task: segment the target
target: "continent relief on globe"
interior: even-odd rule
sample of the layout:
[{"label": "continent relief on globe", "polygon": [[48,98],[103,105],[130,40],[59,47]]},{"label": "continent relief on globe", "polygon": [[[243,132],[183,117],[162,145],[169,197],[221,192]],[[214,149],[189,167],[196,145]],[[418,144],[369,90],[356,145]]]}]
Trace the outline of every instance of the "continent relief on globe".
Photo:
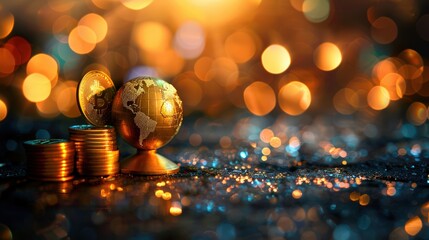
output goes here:
[{"label": "continent relief on globe", "polygon": [[[132,144],[144,149],[155,149],[167,143],[177,132],[180,127],[182,121],[183,115],[182,103],[175,88],[170,84],[162,80],[154,79],[148,77],[135,79],[128,81],[119,92],[122,106],[127,112],[132,114],[133,122],[129,121],[126,125],[132,124],[138,128],[138,144]],[[124,131],[124,137],[128,142],[133,141],[129,138],[134,138],[135,134],[131,132]],[[128,126],[126,126],[128,130],[133,129]],[[128,120],[123,119],[123,122]]]}]

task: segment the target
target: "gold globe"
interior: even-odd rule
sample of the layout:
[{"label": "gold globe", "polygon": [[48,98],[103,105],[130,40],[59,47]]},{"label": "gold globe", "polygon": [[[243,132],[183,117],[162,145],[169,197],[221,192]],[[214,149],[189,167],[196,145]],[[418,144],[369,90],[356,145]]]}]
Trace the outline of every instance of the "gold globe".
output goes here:
[{"label": "gold globe", "polygon": [[122,137],[131,145],[138,149],[137,154],[127,159],[121,163],[121,171],[125,173],[132,173],[148,175],[168,174],[178,172],[178,166],[164,157],[156,153],[156,149],[160,148],[169,142],[177,133],[180,128],[183,118],[183,111],[182,102],[179,97],[175,88],[170,84],[163,80],[150,77],[137,77],[125,83],[117,92],[114,99],[112,107],[112,117],[117,130]]}]

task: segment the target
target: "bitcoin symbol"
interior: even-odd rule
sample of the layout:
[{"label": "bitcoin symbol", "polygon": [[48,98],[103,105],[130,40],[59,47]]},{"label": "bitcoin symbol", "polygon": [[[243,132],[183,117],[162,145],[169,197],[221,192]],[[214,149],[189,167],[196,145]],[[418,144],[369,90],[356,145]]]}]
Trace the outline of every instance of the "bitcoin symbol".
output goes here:
[{"label": "bitcoin symbol", "polygon": [[102,91],[94,95],[94,109],[96,109],[98,114],[100,114],[103,112],[101,111],[108,108],[108,107],[106,99],[104,97],[106,92],[104,91]]}]

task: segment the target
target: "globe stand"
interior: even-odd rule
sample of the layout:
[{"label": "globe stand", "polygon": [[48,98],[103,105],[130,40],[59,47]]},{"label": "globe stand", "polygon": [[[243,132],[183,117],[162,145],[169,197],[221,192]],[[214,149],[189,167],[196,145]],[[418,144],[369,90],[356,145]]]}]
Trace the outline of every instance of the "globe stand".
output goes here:
[{"label": "globe stand", "polygon": [[136,154],[122,161],[121,166],[121,172],[126,173],[144,175],[156,175],[173,174],[179,172],[179,167],[174,163],[170,160],[161,155],[156,153],[156,150],[139,150]]}]

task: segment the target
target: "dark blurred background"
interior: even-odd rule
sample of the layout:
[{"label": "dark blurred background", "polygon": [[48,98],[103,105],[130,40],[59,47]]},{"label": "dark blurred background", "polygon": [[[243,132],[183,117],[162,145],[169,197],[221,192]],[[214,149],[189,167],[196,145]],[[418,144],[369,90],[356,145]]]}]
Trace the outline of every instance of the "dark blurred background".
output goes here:
[{"label": "dark blurred background", "polygon": [[[231,132],[246,123],[247,119],[255,119],[261,123],[258,133],[277,121],[289,121],[288,124],[310,123],[319,116],[334,122],[338,119],[350,119],[358,126],[362,120],[379,128],[377,132],[389,132],[404,123],[415,132],[427,132],[426,122],[428,117],[427,98],[429,94],[429,73],[426,66],[429,50],[429,14],[427,1],[402,0],[239,0],[235,1],[219,0],[152,0],[39,0],[31,1],[0,1],[0,164],[21,163],[23,158],[22,141],[37,138],[68,138],[67,126],[86,123],[78,109],[76,101],[76,87],[83,75],[90,70],[98,69],[110,74],[118,89],[125,81],[140,75],[151,75],[167,80],[176,87],[183,101],[185,112],[184,125],[172,144],[197,147],[206,142],[228,146],[236,139],[244,136]],[[282,144],[292,136],[283,136],[274,130],[273,136],[279,136]]]}]

